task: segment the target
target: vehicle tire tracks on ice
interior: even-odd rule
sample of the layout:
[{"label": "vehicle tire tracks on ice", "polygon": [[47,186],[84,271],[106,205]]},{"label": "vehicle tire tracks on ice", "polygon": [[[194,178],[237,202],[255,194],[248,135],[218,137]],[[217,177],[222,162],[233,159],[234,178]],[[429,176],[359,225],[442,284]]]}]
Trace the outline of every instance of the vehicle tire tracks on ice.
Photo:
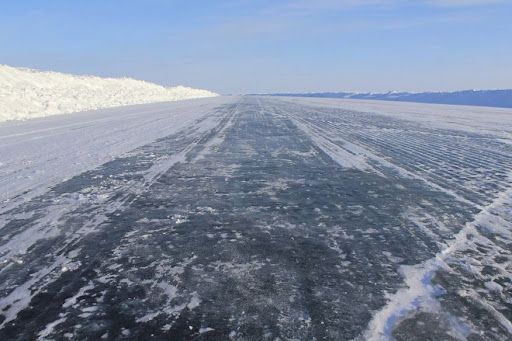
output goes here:
[{"label": "vehicle tire tracks on ice", "polygon": [[101,230],[101,224],[107,220],[109,216],[118,214],[171,168],[178,163],[187,162],[207,152],[222,140],[222,132],[228,127],[237,111],[237,105],[233,104],[218,108],[215,112],[199,119],[189,126],[177,133],[136,149],[95,169],[74,177],[54,187],[47,193],[4,213],[5,224],[0,229],[0,317],[0,329],[8,323],[16,318],[17,314],[28,306],[32,298],[44,290],[45,286],[58,279],[61,274],[79,267],[80,241],[90,234]]}]

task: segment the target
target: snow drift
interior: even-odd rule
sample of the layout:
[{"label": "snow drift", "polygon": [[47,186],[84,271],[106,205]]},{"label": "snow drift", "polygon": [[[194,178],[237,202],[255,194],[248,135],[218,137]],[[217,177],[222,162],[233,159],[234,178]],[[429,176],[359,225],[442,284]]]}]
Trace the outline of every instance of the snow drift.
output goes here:
[{"label": "snow drift", "polygon": [[127,78],[104,78],[92,76],[82,76],[12,67],[0,64],[0,121],[29,119],[38,117],[126,105],[173,101],[196,98],[213,97],[218,95],[209,91],[181,86],[173,87],[165,87],[148,82]]}]

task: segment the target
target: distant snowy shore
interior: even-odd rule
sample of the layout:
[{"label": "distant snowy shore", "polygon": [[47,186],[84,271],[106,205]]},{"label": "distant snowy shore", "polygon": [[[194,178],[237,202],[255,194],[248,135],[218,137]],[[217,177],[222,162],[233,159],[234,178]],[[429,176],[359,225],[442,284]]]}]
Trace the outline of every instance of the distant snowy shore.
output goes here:
[{"label": "distant snowy shore", "polygon": [[207,90],[195,89],[183,86],[171,87],[165,87],[148,82],[127,78],[104,78],[92,76],[80,76],[54,72],[50,72],[0,65],[0,121],[19,120],[104,108],[145,103],[175,101],[195,98],[214,97],[219,95]]},{"label": "distant snowy shore", "polygon": [[340,92],[301,93],[289,93],[267,94],[273,96],[302,97],[333,98],[353,99],[362,100],[381,100],[388,101],[409,102],[441,104],[495,107],[512,108],[512,89],[505,90],[467,90],[451,92],[422,92],[418,93],[400,92],[393,91],[386,93],[362,93]]}]

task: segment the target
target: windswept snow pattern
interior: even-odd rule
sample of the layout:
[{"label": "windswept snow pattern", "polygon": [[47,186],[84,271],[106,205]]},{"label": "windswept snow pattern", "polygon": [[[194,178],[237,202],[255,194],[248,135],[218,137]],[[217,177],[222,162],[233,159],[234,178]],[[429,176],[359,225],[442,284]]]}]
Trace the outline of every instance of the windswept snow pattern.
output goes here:
[{"label": "windswept snow pattern", "polygon": [[70,177],[10,207],[5,202],[0,229],[0,339],[68,339],[361,340],[509,340],[512,335],[512,188],[512,145],[507,130],[489,126],[485,133],[430,125],[398,115],[351,111],[328,102],[308,105],[298,100],[258,97],[221,99],[212,108],[171,132],[121,154],[95,168]]},{"label": "windswept snow pattern", "polygon": [[[180,130],[200,118],[211,113],[216,107],[231,102],[230,98],[216,97],[171,103],[161,103],[106,109],[102,110],[36,119],[23,122],[16,121],[0,123],[0,213],[44,192],[57,183],[103,164],[124,153]],[[0,222],[4,217],[0,216]]]},{"label": "windswept snow pattern", "polygon": [[4,65],[0,65],[0,121],[29,119],[39,117],[120,106],[158,102],[164,102],[218,96],[213,92],[181,86],[167,88],[153,83],[127,78],[105,78],[90,76],[80,76],[54,72],[46,72],[23,68],[17,68]]}]

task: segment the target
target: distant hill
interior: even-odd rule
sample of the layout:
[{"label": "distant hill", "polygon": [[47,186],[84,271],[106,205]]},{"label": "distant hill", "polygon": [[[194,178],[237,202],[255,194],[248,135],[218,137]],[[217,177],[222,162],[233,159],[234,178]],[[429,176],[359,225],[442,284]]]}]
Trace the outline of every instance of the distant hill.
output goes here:
[{"label": "distant hill", "polygon": [[512,89],[508,90],[468,90],[453,92],[425,92],[419,93],[399,92],[377,93],[360,93],[338,92],[306,93],[291,93],[269,94],[275,96],[310,97],[358,99],[416,102],[425,103],[483,106],[512,108]]}]

